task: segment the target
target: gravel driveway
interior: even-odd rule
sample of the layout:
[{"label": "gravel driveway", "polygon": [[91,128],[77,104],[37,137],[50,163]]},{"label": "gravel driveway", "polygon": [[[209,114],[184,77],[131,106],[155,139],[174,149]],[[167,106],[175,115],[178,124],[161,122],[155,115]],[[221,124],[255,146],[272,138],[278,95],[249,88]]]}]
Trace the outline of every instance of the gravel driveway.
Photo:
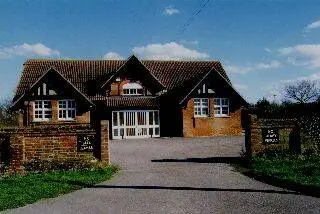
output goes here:
[{"label": "gravel driveway", "polygon": [[176,138],[111,141],[111,161],[120,165],[123,170],[111,180],[95,187],[83,189],[54,199],[47,199],[31,205],[13,210],[12,213],[82,213],[86,214],[97,213],[209,213],[320,213],[320,200],[314,197],[304,196],[297,193],[278,188],[256,181],[237,172],[227,163],[237,161],[244,142],[244,137],[219,137],[215,138],[198,138],[194,139]]}]

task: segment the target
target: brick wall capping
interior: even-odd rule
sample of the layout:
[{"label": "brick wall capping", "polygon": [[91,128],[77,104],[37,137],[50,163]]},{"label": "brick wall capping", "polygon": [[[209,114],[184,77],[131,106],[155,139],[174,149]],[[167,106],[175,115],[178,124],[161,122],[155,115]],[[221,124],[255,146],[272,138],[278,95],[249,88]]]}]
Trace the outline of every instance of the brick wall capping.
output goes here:
[{"label": "brick wall capping", "polygon": [[89,124],[72,124],[74,125],[68,124],[43,124],[39,125],[24,127],[9,127],[0,129],[0,134],[33,134],[37,133],[39,134],[44,133],[52,135],[63,132],[78,133],[96,132],[95,131],[95,129]]},{"label": "brick wall capping", "polygon": [[265,119],[259,118],[261,119],[255,119],[253,118],[252,122],[257,122],[259,123],[259,127],[264,128],[274,127],[285,128],[290,128],[295,125],[297,124],[298,120],[296,119]]}]

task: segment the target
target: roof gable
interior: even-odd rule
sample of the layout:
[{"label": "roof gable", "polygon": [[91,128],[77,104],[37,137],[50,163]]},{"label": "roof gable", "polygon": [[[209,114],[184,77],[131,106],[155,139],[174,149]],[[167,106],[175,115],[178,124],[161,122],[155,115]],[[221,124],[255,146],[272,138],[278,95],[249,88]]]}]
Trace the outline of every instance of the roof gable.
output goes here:
[{"label": "roof gable", "polygon": [[217,68],[219,69],[223,69],[221,65],[219,62],[220,66],[216,67],[213,67],[207,74],[206,73],[200,81],[195,84],[194,85],[191,90],[187,91],[183,97],[181,99],[179,103],[181,105],[185,105],[189,97],[193,94],[200,88],[202,88],[203,84],[211,77],[214,77],[219,79],[219,81],[222,81],[226,87],[230,89],[235,96],[237,96],[243,105],[246,105],[247,103],[246,101],[240,94],[232,85],[229,79],[227,79],[221,74],[222,73],[217,71]]},{"label": "roof gable", "polygon": [[128,75],[136,80],[138,80],[142,82],[148,89],[152,89],[153,92],[158,92],[165,89],[166,88],[150,71],[145,65],[141,63],[139,59],[137,59],[133,54],[117,71],[112,74],[106,82],[102,84],[101,88],[104,89],[108,86],[114,81],[121,75]]},{"label": "roof gable", "polygon": [[[36,80],[23,94],[16,98],[12,106],[12,108],[14,108],[19,105],[22,101],[24,101],[27,96],[34,96],[35,92],[38,87],[38,89],[42,88],[43,82],[45,80],[50,82],[53,78],[58,79],[58,80],[63,82],[63,86],[69,90],[67,91],[71,90],[76,94],[78,98],[82,100],[87,104],[90,106],[94,106],[94,104],[88,99],[86,95],[85,95],[80,91],[68,80],[55,69],[56,68],[51,67]],[[41,92],[42,96],[46,95],[50,96],[50,94],[42,94]]]}]

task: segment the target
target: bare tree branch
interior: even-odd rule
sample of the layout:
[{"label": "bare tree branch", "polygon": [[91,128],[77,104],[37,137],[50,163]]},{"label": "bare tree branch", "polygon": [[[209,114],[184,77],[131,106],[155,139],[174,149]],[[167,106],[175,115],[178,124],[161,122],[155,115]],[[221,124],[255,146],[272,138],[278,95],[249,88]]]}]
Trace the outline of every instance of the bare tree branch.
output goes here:
[{"label": "bare tree branch", "polygon": [[289,84],[285,86],[285,97],[290,100],[292,100],[299,103],[306,103],[313,102],[318,100],[320,96],[320,90],[315,82],[307,81],[308,80],[303,80],[301,81]]}]

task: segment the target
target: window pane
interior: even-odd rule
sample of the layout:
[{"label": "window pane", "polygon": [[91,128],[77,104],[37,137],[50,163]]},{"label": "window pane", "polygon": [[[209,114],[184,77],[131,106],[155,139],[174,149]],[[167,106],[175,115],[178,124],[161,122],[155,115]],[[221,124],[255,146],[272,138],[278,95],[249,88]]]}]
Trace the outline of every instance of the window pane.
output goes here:
[{"label": "window pane", "polygon": [[220,115],[221,114],[220,111],[220,107],[215,107],[214,110],[214,114],[216,115]]},{"label": "window pane", "polygon": [[119,112],[120,122],[120,126],[123,126],[124,124],[124,112]]},{"label": "window pane", "polygon": [[199,107],[195,108],[195,115],[201,115],[201,109],[202,108]]},{"label": "window pane", "polygon": [[137,94],[142,95],[143,93],[143,89],[137,89]]},{"label": "window pane", "polygon": [[157,111],[154,112],[154,118],[155,116],[154,121],[155,119],[155,125],[159,125],[159,112]]},{"label": "window pane", "polygon": [[114,136],[118,136],[118,129],[114,129]]},{"label": "window pane", "polygon": [[153,116],[153,112],[149,112],[149,125],[153,125],[154,117]]},{"label": "window pane", "polygon": [[228,115],[229,111],[229,108],[227,107],[222,107],[222,114]]},{"label": "window pane", "polygon": [[203,108],[202,111],[202,115],[208,115],[208,108]]},{"label": "window pane", "polygon": [[208,99],[202,99],[202,105],[204,106],[208,106]]},{"label": "window pane", "polygon": [[42,108],[42,102],[40,101],[35,101],[35,108],[38,109]]},{"label": "window pane", "polygon": [[217,99],[214,99],[215,105],[221,105],[220,99],[219,98],[215,98]]},{"label": "window pane", "polygon": [[149,135],[153,135],[153,128],[149,128]]},{"label": "window pane", "polygon": [[155,127],[155,135],[159,135],[159,132],[160,130],[158,126],[156,129]]},{"label": "window pane", "polygon": [[228,105],[229,101],[228,103],[228,99],[222,99],[222,105]]},{"label": "window pane", "polygon": [[43,103],[43,107],[46,108],[51,108],[51,101],[44,101]]},{"label": "window pane", "polygon": [[124,128],[121,128],[120,131],[120,136],[124,136]]},{"label": "window pane", "polygon": [[196,98],[195,100],[194,98],[194,106],[200,106],[200,99]]},{"label": "window pane", "polygon": [[113,112],[113,126],[117,126],[118,124],[118,120],[117,113],[115,112]]},{"label": "window pane", "polygon": [[75,115],[76,117],[75,112],[76,114],[75,110],[72,110],[71,113],[71,118],[74,119],[75,119]]}]

